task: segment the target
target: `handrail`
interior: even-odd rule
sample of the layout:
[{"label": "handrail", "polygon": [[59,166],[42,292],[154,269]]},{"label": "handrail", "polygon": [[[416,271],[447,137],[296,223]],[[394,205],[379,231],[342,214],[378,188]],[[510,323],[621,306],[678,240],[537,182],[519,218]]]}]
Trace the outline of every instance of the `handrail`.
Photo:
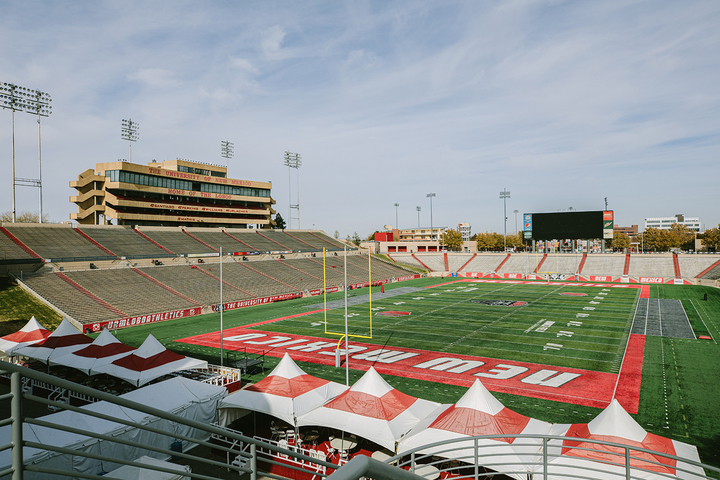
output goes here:
[{"label": "handrail", "polygon": [[[257,460],[255,451],[258,446],[267,451],[279,453],[306,463],[310,463],[334,470],[338,465],[262,442],[237,432],[187,418],[116,396],[82,385],[5,361],[0,361],[0,373],[10,372],[11,382],[11,412],[10,423],[0,419],[1,424],[11,424],[12,441],[0,447],[0,451],[12,449],[12,467],[0,472],[0,476],[12,472],[14,480],[21,480],[23,470],[82,478],[102,479],[102,476],[71,470],[65,470],[29,464],[25,466],[22,451],[24,446],[50,452],[65,454],[151,470],[166,471],[163,467],[137,463],[129,459],[28,441],[22,438],[24,424],[36,425],[159,453],[166,456],[172,456],[250,474],[252,480],[257,479]],[[104,434],[51,423],[41,419],[24,418],[22,411],[22,400],[29,400],[104,420],[137,428],[153,433],[246,457],[249,461],[245,468],[153,445],[149,445]],[[59,387],[182,425],[210,434],[216,434],[250,445],[251,454],[241,452],[194,437],[186,436],[174,431],[134,422],[132,420],[105,414],[32,395],[22,391],[22,381],[23,377]],[[189,472],[182,472],[187,477],[203,479],[216,478]],[[318,475],[317,471],[288,466],[293,469]]]},{"label": "handrail", "polygon": [[[691,459],[614,442],[553,435],[503,434],[468,437],[436,442],[407,450],[382,462],[358,454],[342,466],[302,453],[308,451],[296,446],[284,448],[275,443],[244,435],[240,432],[190,419],[41,372],[7,362],[0,362],[0,373],[10,372],[11,393],[0,395],[0,400],[10,399],[11,410],[9,419],[0,419],[0,428],[10,425],[11,435],[10,442],[0,446],[0,451],[12,449],[12,465],[0,472],[0,477],[13,473],[13,480],[21,480],[23,470],[48,474],[101,480],[102,476],[87,472],[58,468],[58,464],[24,464],[22,448],[27,447],[54,453],[159,471],[169,471],[163,467],[138,463],[131,458],[106,454],[110,449],[80,450],[68,445],[61,446],[38,443],[23,438],[23,425],[34,425],[154,453],[248,474],[252,480],[257,480],[258,459],[267,465],[279,465],[287,469],[330,480],[356,480],[362,476],[376,479],[420,480],[428,471],[452,473],[453,478],[474,478],[509,475],[547,479],[578,478],[593,480],[598,478],[639,479],[651,475],[655,478],[711,479],[720,476],[720,469]],[[135,440],[148,436],[119,437],[112,430],[102,433],[84,430],[81,425],[61,425],[42,418],[24,418],[22,410],[23,399],[111,422],[141,429],[150,434],[226,452],[229,458],[243,458],[245,462],[220,461],[192,453],[192,449],[183,452],[157,444],[142,443]],[[134,420],[75,406],[23,392],[23,379],[41,382],[137,411],[169,422],[156,421],[138,424]],[[573,441],[572,450],[612,456],[579,465],[575,463],[578,458],[562,455],[565,441]],[[172,427],[173,422],[207,434],[181,433]],[[209,480],[217,477],[190,472],[182,472],[186,477]],[[232,446],[212,442],[212,435],[231,439]],[[674,473],[656,471],[658,467],[667,468],[667,459],[674,463]],[[281,463],[282,458],[274,454],[290,459],[290,463]]]}]

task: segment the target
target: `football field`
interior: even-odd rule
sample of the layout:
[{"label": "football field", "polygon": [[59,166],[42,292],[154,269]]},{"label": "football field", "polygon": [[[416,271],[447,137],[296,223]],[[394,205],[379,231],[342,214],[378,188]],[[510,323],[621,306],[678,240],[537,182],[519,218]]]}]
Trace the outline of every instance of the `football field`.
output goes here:
[{"label": "football field", "polygon": [[[423,278],[379,287],[348,291],[349,379],[351,384],[372,365],[393,387],[411,395],[443,403],[454,403],[478,377],[502,403],[521,414],[552,422],[571,423],[592,419],[613,398],[617,398],[647,431],[698,445],[703,462],[719,465],[720,423],[716,400],[720,395],[720,353],[715,339],[720,338],[720,291],[709,287],[662,285],[552,283],[450,278]],[[342,292],[328,294],[326,311],[323,295],[224,312],[223,348],[242,356],[264,356],[266,370],[251,373],[250,381],[262,379],[286,352],[309,374],[345,383],[345,303]],[[117,331],[118,338],[131,345],[141,343],[148,331],[175,351],[219,364],[220,326],[218,313]],[[674,334],[682,322],[691,336]],[[674,309],[666,309],[662,302],[673,302]],[[653,333],[653,320],[663,328]],[[338,347],[342,366],[336,368]],[[681,311],[671,318],[669,311]]]}]

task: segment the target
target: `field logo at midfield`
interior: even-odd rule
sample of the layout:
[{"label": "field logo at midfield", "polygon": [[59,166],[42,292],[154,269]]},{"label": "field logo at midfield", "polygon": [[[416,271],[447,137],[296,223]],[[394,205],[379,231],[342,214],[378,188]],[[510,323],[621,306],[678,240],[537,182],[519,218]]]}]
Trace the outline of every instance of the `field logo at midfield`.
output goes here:
[{"label": "field logo at midfield", "polygon": [[589,295],[587,293],[573,292],[561,292],[560,295],[569,296],[585,296]]},{"label": "field logo at midfield", "polygon": [[[444,352],[439,352],[355,342],[351,342],[348,348],[351,369],[366,370],[372,366],[380,373],[433,382],[470,387],[477,377],[492,391],[601,408],[610,403],[617,378],[616,374],[514,361]],[[285,333],[263,331],[242,327],[223,330],[224,349],[281,357],[288,352],[294,360],[334,366],[338,344],[337,340]],[[183,343],[218,348],[220,343],[220,332],[213,332],[177,340]],[[341,359],[345,357],[345,348],[340,348]]]},{"label": "field logo at midfield", "polygon": [[522,301],[508,300],[469,300],[473,303],[491,306],[504,306],[509,307],[522,306],[527,305],[527,302]]}]

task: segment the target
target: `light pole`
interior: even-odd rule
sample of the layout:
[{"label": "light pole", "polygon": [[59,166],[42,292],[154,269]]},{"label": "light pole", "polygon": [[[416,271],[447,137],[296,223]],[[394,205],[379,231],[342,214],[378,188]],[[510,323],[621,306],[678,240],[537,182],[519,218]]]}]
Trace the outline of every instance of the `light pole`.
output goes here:
[{"label": "light pole", "polygon": [[129,157],[128,161],[131,163],[132,162],[131,153],[131,148],[132,142],[138,141],[139,135],[138,130],[140,125],[136,122],[134,122],[130,119],[123,119],[122,122],[121,134],[121,138],[129,142]]},{"label": "light pole", "polygon": [[506,199],[511,197],[510,196],[510,192],[505,189],[501,193],[500,191],[500,196],[499,198],[503,199],[504,203],[504,251],[508,250],[507,249],[506,244],[506,225],[507,221],[506,208]]},{"label": "light pole", "polygon": [[398,211],[399,203],[394,203],[394,204],[396,211],[396,224],[395,224],[397,229],[399,229],[398,220]]},{"label": "light pole", "polygon": [[[289,182],[289,191],[288,189],[289,199],[288,224],[288,229],[291,229],[292,209],[297,209],[297,228],[299,228],[299,168],[302,164],[301,158],[300,154],[286,151],[284,153],[284,165],[288,166]],[[297,186],[296,190],[297,198],[297,203],[293,206],[291,199],[291,175],[290,173],[292,168],[296,169]]]},{"label": "light pole", "polygon": [[421,208],[420,206],[416,206],[417,213],[418,217],[418,230],[420,227],[420,214]]},{"label": "light pole", "polygon": [[[39,187],[39,223],[42,223],[43,210],[42,193],[41,148],[41,139],[40,116],[48,117],[52,112],[50,95],[39,90],[34,90],[7,83],[3,83],[0,87],[0,107],[11,110],[12,138],[11,142],[12,146],[12,222],[16,223],[16,185]],[[14,114],[16,110],[38,115],[38,151],[39,179],[17,178],[15,174],[15,131]]]},{"label": "light pole", "polygon": [[221,143],[221,156],[226,159],[227,168],[229,169],[229,159],[234,156],[234,143],[227,141],[222,140]]},{"label": "light pole", "polygon": [[515,218],[515,230],[516,234],[518,232],[517,221],[517,214],[520,212],[516,209],[514,210]]},{"label": "light pole", "polygon": [[431,215],[430,230],[430,239],[432,242],[433,234],[433,224],[432,205],[432,201],[433,197],[436,197],[436,194],[431,192],[426,195],[426,197],[430,198],[430,211]]}]

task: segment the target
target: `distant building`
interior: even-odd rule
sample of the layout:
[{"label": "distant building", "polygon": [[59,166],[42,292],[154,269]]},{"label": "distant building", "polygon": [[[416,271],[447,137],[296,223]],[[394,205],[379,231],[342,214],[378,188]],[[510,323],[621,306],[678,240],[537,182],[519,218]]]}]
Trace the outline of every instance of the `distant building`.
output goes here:
[{"label": "distant building", "polygon": [[639,227],[638,225],[634,225],[627,227],[623,227],[615,225],[613,228],[615,234],[616,233],[622,233],[626,234],[631,237],[637,236],[639,232]]},{"label": "distant building", "polygon": [[227,167],[182,160],[172,160],[159,163],[153,162],[146,166],[120,161],[96,164],[95,170],[89,169],[79,175],[78,180],[70,182],[70,187],[77,189],[78,194],[70,197],[70,201],[78,205],[78,212],[71,214],[71,219],[85,225],[109,224],[115,221],[117,225],[166,226],[248,227],[269,228],[275,223],[270,216],[276,213],[271,206],[276,203],[271,196],[272,183],[227,178]]},{"label": "distant building", "polygon": [[469,242],[471,237],[471,227],[469,223],[460,223],[462,224],[458,224],[458,231],[461,233],[463,242]]},{"label": "distant building", "polygon": [[671,228],[673,224],[678,224],[685,225],[690,231],[699,232],[701,231],[701,223],[699,217],[687,217],[681,213],[671,217],[663,217],[645,218],[645,229],[652,228],[667,230]]}]

